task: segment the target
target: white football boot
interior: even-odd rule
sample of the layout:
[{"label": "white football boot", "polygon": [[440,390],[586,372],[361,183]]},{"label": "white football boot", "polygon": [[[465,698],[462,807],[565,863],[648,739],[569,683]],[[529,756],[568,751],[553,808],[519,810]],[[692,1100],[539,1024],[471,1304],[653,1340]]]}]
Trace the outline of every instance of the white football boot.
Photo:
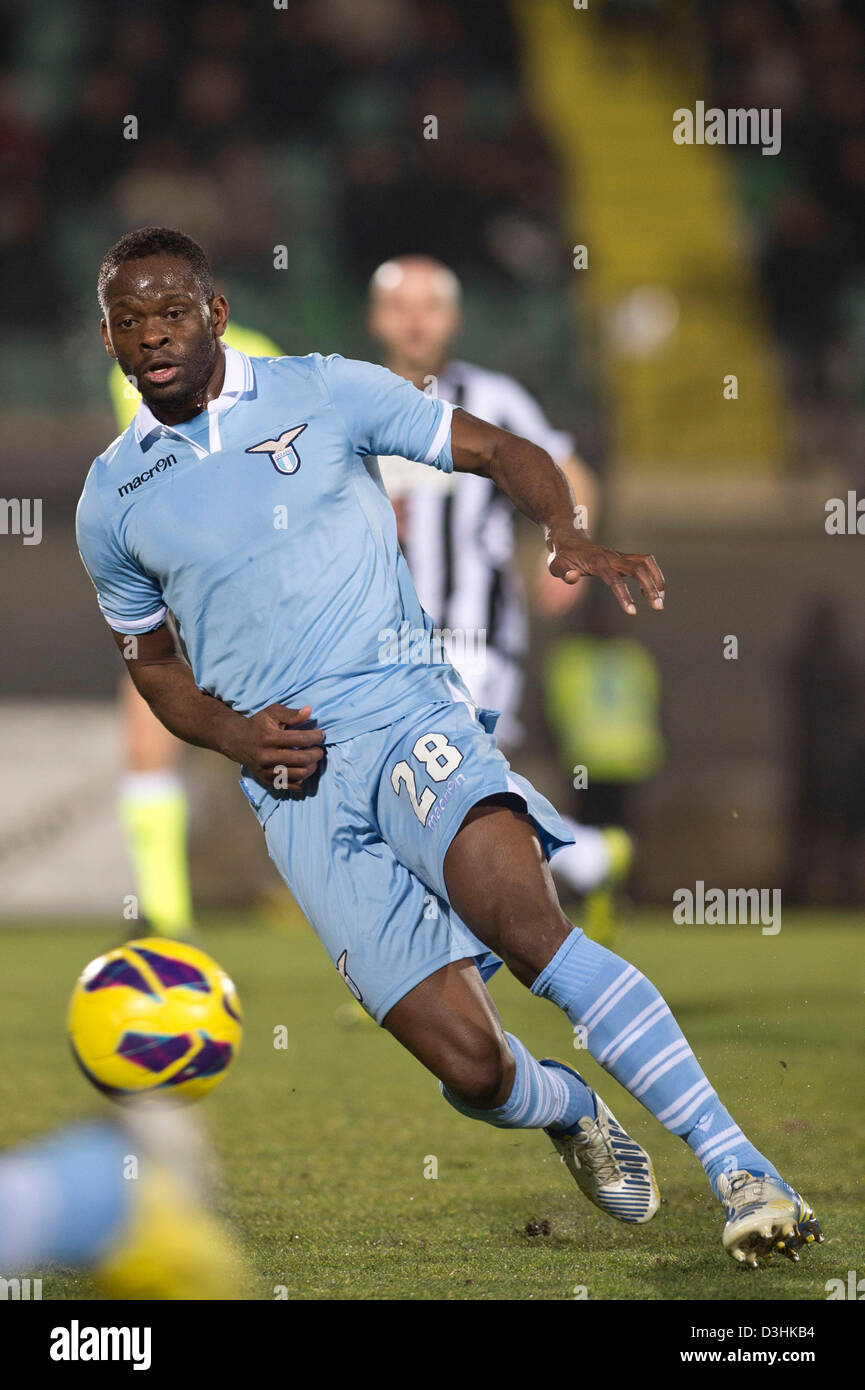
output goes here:
[{"label": "white football boot", "polygon": [[770,1258],[777,1250],[793,1262],[798,1262],[798,1252],[803,1246],[823,1242],[824,1237],[812,1208],[793,1188],[779,1178],[738,1170],[718,1178],[719,1193],[725,1209],[726,1221],[722,1237],[724,1248],[736,1260],[756,1269],[759,1258]]},{"label": "white football boot", "polygon": [[[597,1114],[581,1117],[570,1133],[547,1129],[546,1132],[578,1185],[591,1202],[612,1217],[627,1223],[647,1223],[659,1208],[660,1200],[651,1160],[647,1152],[629,1136],[596,1093],[592,1092]],[[575,1070],[556,1060],[544,1059],[540,1065],[560,1068],[578,1076]]]}]

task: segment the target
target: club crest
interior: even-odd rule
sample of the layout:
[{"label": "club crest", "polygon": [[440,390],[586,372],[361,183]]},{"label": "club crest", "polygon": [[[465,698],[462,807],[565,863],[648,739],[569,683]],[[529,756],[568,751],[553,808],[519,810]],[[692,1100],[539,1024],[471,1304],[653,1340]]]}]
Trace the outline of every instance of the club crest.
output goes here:
[{"label": "club crest", "polygon": [[276,439],[268,439],[246,449],[247,454],[266,453],[270,455],[274,467],[281,473],[291,475],[299,469],[301,461],[293,442],[308,426],[304,424],[286,430]]}]

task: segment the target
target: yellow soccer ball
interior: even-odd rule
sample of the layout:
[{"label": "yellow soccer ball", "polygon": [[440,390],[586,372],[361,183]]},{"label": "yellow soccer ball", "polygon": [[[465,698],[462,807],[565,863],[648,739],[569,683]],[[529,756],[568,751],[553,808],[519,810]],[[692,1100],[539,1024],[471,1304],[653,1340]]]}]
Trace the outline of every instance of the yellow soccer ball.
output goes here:
[{"label": "yellow soccer ball", "polygon": [[114,1100],[125,1101],[151,1094],[186,1101],[197,1099],[213,1089],[221,1080],[242,1042],[242,1014],[234,984],[220,966],[201,950],[183,942],[153,937],[128,942],[91,961],[81,973],[70,999],[67,1023],[73,1054],[82,1071],[97,1089]]}]

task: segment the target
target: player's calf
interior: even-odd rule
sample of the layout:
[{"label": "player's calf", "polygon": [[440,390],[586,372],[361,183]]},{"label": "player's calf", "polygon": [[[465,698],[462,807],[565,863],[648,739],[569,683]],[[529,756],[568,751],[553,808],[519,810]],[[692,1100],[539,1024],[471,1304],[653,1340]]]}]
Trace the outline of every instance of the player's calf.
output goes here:
[{"label": "player's calf", "polygon": [[400,1000],[385,1017],[383,1026],[434,1075],[445,1088],[467,1106],[485,1110],[503,1104],[514,1086],[515,1062],[494,1003],[473,963],[464,959],[449,964],[425,979]]}]

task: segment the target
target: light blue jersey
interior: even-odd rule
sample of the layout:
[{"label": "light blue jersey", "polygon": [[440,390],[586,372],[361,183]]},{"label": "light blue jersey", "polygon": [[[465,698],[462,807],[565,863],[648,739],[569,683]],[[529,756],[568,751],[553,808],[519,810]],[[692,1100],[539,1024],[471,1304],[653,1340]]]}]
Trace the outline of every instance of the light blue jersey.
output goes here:
[{"label": "light blue jersey", "polygon": [[380,482],[376,456],[397,454],[451,472],[450,434],[451,408],[381,367],[333,356],[253,358],[227,347],[224,391],[199,416],[174,428],[160,424],[143,402],[131,426],[93,463],[78,507],[78,546],[110,627],[124,634],[144,633],[161,625],[169,608],[175,617],[198,687],[246,716],[277,702],[296,708],[309,705],[329,744],[385,726],[421,705],[469,697],[447,661],[392,660],[393,634],[431,632],[397,542],[393,510]]},{"label": "light blue jersey", "polygon": [[247,716],[275,702],[298,708],[307,705],[325,734],[326,758],[302,787],[276,792],[244,771],[240,784],[265,832],[269,852],[347,985],[378,1023],[413,986],[451,961],[471,956],[487,975],[500,963],[449,906],[444,870],[446,852],[471,807],[487,796],[505,796],[532,817],[546,855],[573,838],[550,804],[528,782],[512,773],[492,734],[498,712],[475,709],[460,677],[443,657],[397,544],[394,513],[380,481],[376,455],[398,455],[451,471],[450,408],[380,367],[333,357],[252,359],[227,347],[225,389],[200,415],[176,428],[162,426],[143,403],[129,429],[93,463],[78,509],[78,544],[106,619],[116,631],[133,634],[158,628],[170,608],[176,619],[198,686]]}]

